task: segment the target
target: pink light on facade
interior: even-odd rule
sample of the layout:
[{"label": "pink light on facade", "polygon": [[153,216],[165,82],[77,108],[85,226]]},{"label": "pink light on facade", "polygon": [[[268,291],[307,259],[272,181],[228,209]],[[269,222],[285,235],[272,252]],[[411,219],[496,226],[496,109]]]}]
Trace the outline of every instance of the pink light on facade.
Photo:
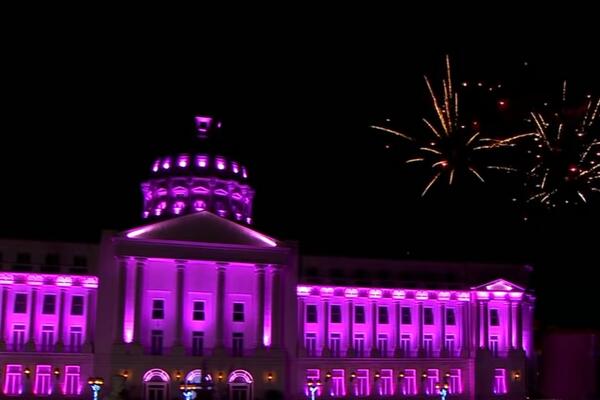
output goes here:
[{"label": "pink light on facade", "polygon": [[243,227],[242,228],[248,231],[250,235],[268,245],[272,247],[276,247],[277,246],[277,242],[276,242],[272,239],[262,234],[247,228]]},{"label": "pink light on facade", "polygon": [[358,297],[359,292],[358,289],[354,288],[346,288],[344,291],[344,293],[345,297],[350,298],[354,298]]},{"label": "pink light on facade", "polygon": [[208,156],[204,155],[197,155],[196,158],[196,165],[201,168],[205,168],[208,164]]},{"label": "pink light on facade", "polygon": [[153,165],[152,170],[153,172],[157,172],[159,168],[160,164],[160,160],[156,160]]},{"label": "pink light on facade", "polygon": [[162,165],[163,169],[168,170],[170,167],[171,163],[170,158],[165,158]]},{"label": "pink light on facade", "polygon": [[[196,128],[201,138],[205,138],[207,133],[211,126],[213,119],[212,117],[204,116],[196,116],[195,118],[195,122]],[[219,122],[218,127],[220,127],[220,123]]]},{"label": "pink light on facade", "polygon": [[231,164],[233,173],[236,174],[240,173],[239,172],[239,166],[237,162],[232,162]]},{"label": "pink light on facade", "polygon": [[[98,278],[91,276],[83,276],[77,275],[61,276],[49,274],[12,273],[9,274],[5,273],[0,275],[0,284],[8,284],[23,283],[34,286],[80,286],[94,288],[98,288]],[[89,286],[85,285],[89,282]]]},{"label": "pink light on facade", "polygon": [[228,383],[245,383],[249,384],[253,383],[253,379],[252,375],[248,372],[244,370],[233,370],[235,371],[231,372],[228,378]]},{"label": "pink light on facade", "polygon": [[35,286],[43,285],[44,283],[44,279],[42,275],[34,274],[28,274],[27,277],[27,284],[32,285],[37,285]]},{"label": "pink light on facade", "polygon": [[6,364],[5,371],[6,371],[3,377],[4,383],[3,392],[7,395],[21,395],[23,392],[23,366],[19,364]]},{"label": "pink light on facade", "polygon": [[125,343],[131,343],[133,340],[133,328],[131,327],[126,327],[124,330],[124,335],[123,339]]},{"label": "pink light on facade", "polygon": [[177,215],[179,215],[185,207],[185,203],[182,201],[178,201],[174,203],[173,208],[173,212]]},{"label": "pink light on facade", "polygon": [[187,155],[180,155],[178,159],[178,166],[182,168],[184,168],[188,166],[189,164],[189,156]]},{"label": "pink light on facade", "polygon": [[152,369],[148,371],[143,375],[143,382],[149,382],[153,380],[156,381],[168,382],[170,381],[170,377],[168,373],[161,369]]},{"label": "pink light on facade", "polygon": [[222,189],[218,189],[214,191],[214,193],[220,196],[224,196],[228,195],[228,192]]},{"label": "pink light on facade", "polygon": [[477,294],[477,299],[488,300],[490,296],[489,297],[489,292],[479,291],[477,291],[476,296]]},{"label": "pink light on facade", "polygon": [[438,300],[446,301],[449,300],[451,295],[450,292],[444,291],[438,293]]},{"label": "pink light on facade", "polygon": [[152,226],[145,226],[147,227],[138,228],[131,231],[126,234],[126,237],[130,238],[134,238],[152,230]]},{"label": "pink light on facade", "polygon": [[9,274],[3,273],[4,274],[0,274],[0,284],[13,284],[14,282],[14,276],[13,274]]},{"label": "pink light on facade", "polygon": [[209,193],[209,189],[206,188],[201,186],[197,186],[192,189],[192,192],[195,194],[202,194]]},{"label": "pink light on facade", "polygon": [[56,280],[56,285],[59,286],[63,286],[67,287],[68,286],[72,286],[73,282],[73,281],[72,277],[68,276],[58,276]]},{"label": "pink light on facade", "polygon": [[378,289],[370,289],[368,293],[369,298],[382,298],[383,293],[382,290]]},{"label": "pink light on facade", "polygon": [[217,157],[215,161],[216,162],[216,166],[218,170],[224,170],[226,167],[226,163],[225,159],[221,157]]},{"label": "pink light on facade", "polygon": [[523,293],[515,292],[511,292],[510,294],[509,292],[509,297],[513,299],[521,299],[523,295]]},{"label": "pink light on facade", "polygon": [[494,298],[499,299],[505,298],[507,294],[506,292],[500,291],[494,291],[493,294]]},{"label": "pink light on facade", "polygon": [[206,209],[206,203],[202,200],[198,200],[194,201],[194,209],[197,211],[202,211]]},{"label": "pink light on facade", "polygon": [[247,171],[245,167],[242,167],[242,174],[243,178],[247,178],[248,176]]},{"label": "pink light on facade", "polygon": [[470,294],[467,292],[460,292],[457,297],[459,301],[470,301]]},{"label": "pink light on facade", "polygon": [[187,196],[188,192],[188,188],[187,190],[186,188],[181,186],[178,186],[174,188],[173,187],[172,192],[177,196]]},{"label": "pink light on facade", "polygon": [[320,291],[321,295],[324,296],[332,296],[334,293],[334,288],[332,287],[322,287]]},{"label": "pink light on facade", "polygon": [[302,296],[307,296],[311,294],[311,287],[307,286],[297,286],[297,295]]},{"label": "pink light on facade", "polygon": [[406,292],[403,290],[394,290],[392,293],[392,297],[395,299],[405,299],[406,297]]},{"label": "pink light on facade", "polygon": [[87,277],[83,279],[83,281],[82,286],[86,288],[98,288],[98,281],[99,281],[97,277]]},{"label": "pink light on facade", "polygon": [[428,300],[429,298],[429,293],[426,291],[417,291],[415,295],[415,298],[418,300]]}]

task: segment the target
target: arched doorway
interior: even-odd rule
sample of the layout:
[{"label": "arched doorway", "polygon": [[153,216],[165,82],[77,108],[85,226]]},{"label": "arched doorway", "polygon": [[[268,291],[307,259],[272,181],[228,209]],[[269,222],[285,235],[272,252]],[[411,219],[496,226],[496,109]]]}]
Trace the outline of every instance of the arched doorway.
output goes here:
[{"label": "arched doorway", "polygon": [[143,377],[144,395],[144,400],[168,400],[168,388],[170,380],[170,375],[163,370],[159,369],[151,369],[145,373]]},{"label": "arched doorway", "polygon": [[252,398],[253,379],[251,374],[244,370],[236,370],[231,372],[228,378],[229,394],[229,400],[251,400]]}]

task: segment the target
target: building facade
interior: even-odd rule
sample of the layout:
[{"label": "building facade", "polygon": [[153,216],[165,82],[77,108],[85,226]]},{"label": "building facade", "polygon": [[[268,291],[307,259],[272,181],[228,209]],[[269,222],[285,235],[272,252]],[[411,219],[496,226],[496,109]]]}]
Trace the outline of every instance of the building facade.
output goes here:
[{"label": "building facade", "polygon": [[[181,398],[247,399],[364,398],[434,398],[446,395],[448,399],[520,399],[526,395],[532,356],[533,295],[527,290],[529,266],[373,260],[301,256],[294,243],[279,241],[251,229],[253,189],[246,183],[247,169],[223,157],[190,153],[162,157],[151,166],[152,178],[141,185],[144,198],[143,217],[150,220],[148,224],[122,232],[104,232],[98,245],[0,240],[0,390],[0,398],[92,398],[89,381],[104,381],[99,397],[157,400]],[[218,123],[208,117],[196,121],[200,137]]]}]

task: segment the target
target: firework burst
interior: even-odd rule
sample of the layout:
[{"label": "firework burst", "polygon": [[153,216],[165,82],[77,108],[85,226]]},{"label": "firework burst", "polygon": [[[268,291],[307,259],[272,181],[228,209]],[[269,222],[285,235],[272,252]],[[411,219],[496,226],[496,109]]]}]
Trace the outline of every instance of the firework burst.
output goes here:
[{"label": "firework burst", "polygon": [[409,141],[416,144],[416,153],[405,162],[408,163],[421,163],[432,168],[432,174],[421,195],[425,195],[435,183],[445,181],[451,186],[458,176],[471,176],[481,182],[485,182],[480,169],[486,168],[510,171],[515,169],[506,166],[490,165],[488,160],[479,154],[496,148],[515,145],[510,139],[504,140],[499,140],[486,137],[481,133],[479,124],[475,122],[469,123],[461,122],[460,118],[459,95],[453,83],[449,56],[445,58],[446,76],[442,80],[441,91],[436,93],[428,76],[424,77],[429,96],[432,102],[434,119],[422,118],[427,134],[422,137],[414,137],[390,128],[375,125],[371,127]]}]

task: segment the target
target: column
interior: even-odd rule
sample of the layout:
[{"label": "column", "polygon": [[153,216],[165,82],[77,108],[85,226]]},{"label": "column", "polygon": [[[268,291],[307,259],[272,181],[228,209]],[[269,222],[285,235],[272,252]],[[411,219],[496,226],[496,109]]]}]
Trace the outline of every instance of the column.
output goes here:
[{"label": "column", "polygon": [[265,305],[265,265],[256,265],[255,271],[256,279],[257,300],[256,311],[257,315],[256,348],[259,349],[264,349],[264,337],[265,331],[264,327]]},{"label": "column", "polygon": [[484,331],[483,335],[484,347],[487,351],[489,348],[489,317],[488,302],[484,300],[483,305],[483,325]]},{"label": "column", "polygon": [[272,277],[272,294],[271,298],[272,320],[271,319],[272,331],[271,346],[273,349],[277,349],[281,347],[282,321],[282,311],[281,306],[284,300],[281,289],[281,267],[278,265],[271,265]]},{"label": "column", "polygon": [[478,350],[482,348],[481,338],[482,320],[482,315],[481,317],[482,310],[481,301],[478,300],[476,304],[476,324],[475,328],[476,340],[475,339],[476,345],[476,350]]},{"label": "column", "polygon": [[[116,336],[114,339],[115,343],[125,343],[125,310],[126,304],[127,282],[127,274],[128,260],[124,257],[118,257],[119,281],[118,283],[119,287],[118,289],[117,322]],[[61,305],[62,307],[62,300]]]},{"label": "column", "polygon": [[423,338],[423,303],[419,301],[418,306],[418,353],[420,357],[424,357]]},{"label": "column", "polygon": [[0,351],[4,351],[6,347],[5,334],[5,328],[6,330],[5,324],[7,313],[8,287],[2,285],[1,290],[1,295],[2,308],[0,310]]},{"label": "column", "polygon": [[138,258],[136,261],[136,271],[135,294],[135,300],[134,331],[133,342],[137,344],[141,344],[141,335],[142,323],[143,319],[142,312],[143,308],[142,305],[144,290],[144,278],[145,262],[146,260],[142,258]]},{"label": "column", "polygon": [[95,328],[96,306],[96,294],[95,289],[87,289],[87,299],[85,339],[84,346],[83,345],[84,352],[93,352],[94,334]]},{"label": "column", "polygon": [[37,297],[38,287],[32,287],[31,292],[30,320],[29,325],[29,335],[28,342],[26,348],[27,351],[35,351],[35,346],[36,342],[35,335],[36,330],[35,330],[37,307]]},{"label": "column", "polygon": [[508,329],[507,336],[508,342],[508,346],[507,346],[509,351],[513,349],[514,348],[513,343],[513,304],[512,300],[509,299],[507,304],[508,308]]},{"label": "column", "polygon": [[401,308],[400,301],[394,301],[395,315],[395,343],[394,357],[398,358],[403,356],[401,346]]},{"label": "column", "polygon": [[185,293],[184,289],[185,267],[186,260],[176,260],[176,328],[174,346],[183,346],[183,333],[184,311],[184,299]]},{"label": "column", "polygon": [[520,303],[517,303],[516,329],[517,327],[516,337],[517,341],[516,346],[517,350],[523,350],[523,311],[522,313],[523,302],[519,302]]},{"label": "column", "polygon": [[441,304],[440,309],[440,356],[444,357],[453,356],[448,354],[448,350],[446,347],[445,339],[446,333],[446,308],[445,304]]},{"label": "column", "polygon": [[298,314],[297,312],[298,320],[298,333],[297,342],[298,352],[298,356],[306,356],[304,327],[305,325],[305,304],[304,297],[298,297]]},{"label": "column", "polygon": [[461,349],[462,357],[467,358],[470,356],[471,342],[471,329],[470,312],[471,302],[463,302],[462,306],[461,317],[461,325],[462,329],[461,342]]},{"label": "column", "polygon": [[322,356],[330,356],[329,341],[329,319],[330,321],[329,312],[329,299],[322,297],[323,307],[324,312],[323,315],[323,341],[324,343],[322,352]]},{"label": "column", "polygon": [[347,302],[347,311],[348,315],[347,322],[347,337],[348,343],[347,352],[347,356],[350,357],[354,356],[355,354],[353,346],[353,336],[354,314],[354,309],[353,300],[349,299]]},{"label": "column", "polygon": [[377,320],[378,316],[377,309],[377,303],[376,301],[372,301],[372,307],[371,315],[372,329],[371,336],[372,340],[371,357],[377,357],[378,355],[377,342]]},{"label": "column", "polygon": [[216,327],[215,348],[220,350],[224,348],[224,329],[225,307],[225,295],[226,273],[226,269],[227,263],[217,263],[217,272],[216,315]]}]

